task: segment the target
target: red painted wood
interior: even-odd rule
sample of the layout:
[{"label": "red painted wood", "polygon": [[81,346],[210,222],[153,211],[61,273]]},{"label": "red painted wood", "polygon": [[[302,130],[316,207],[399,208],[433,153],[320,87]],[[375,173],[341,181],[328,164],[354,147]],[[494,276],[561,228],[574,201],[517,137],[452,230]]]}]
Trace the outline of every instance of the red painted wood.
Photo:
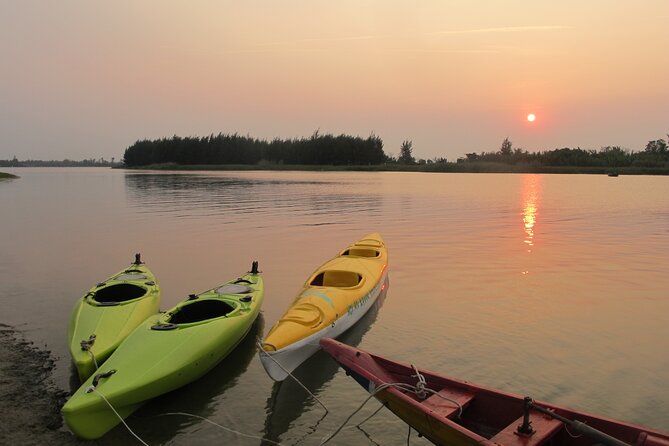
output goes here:
[{"label": "red painted wood", "polygon": [[492,438],[491,441],[507,446],[539,446],[544,444],[554,436],[564,426],[562,422],[551,418],[542,414],[532,413],[530,419],[531,425],[534,430],[532,434],[525,436],[517,433],[517,427],[522,424],[523,420],[522,416],[513,423],[509,425]]}]

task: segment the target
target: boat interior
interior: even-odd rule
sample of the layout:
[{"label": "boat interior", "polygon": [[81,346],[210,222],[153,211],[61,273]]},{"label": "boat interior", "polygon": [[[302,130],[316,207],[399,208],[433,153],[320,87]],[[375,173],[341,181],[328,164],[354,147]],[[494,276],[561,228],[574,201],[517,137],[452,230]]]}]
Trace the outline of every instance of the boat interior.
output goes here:
[{"label": "boat interior", "polygon": [[[403,392],[404,396],[427,408],[432,413],[448,419],[454,423],[495,443],[510,446],[555,446],[559,445],[580,446],[589,446],[600,443],[583,434],[571,435],[565,423],[534,408],[525,409],[525,400],[509,394],[494,392],[424,372],[423,376],[427,380],[424,386],[437,392],[428,396],[424,399],[410,392]],[[605,419],[564,411],[547,408],[546,412],[557,413],[569,419],[576,419],[591,428],[598,429],[636,446],[669,446],[668,440],[643,432],[629,431]],[[391,362],[385,363],[382,358],[374,358],[380,366],[374,373],[387,382],[404,382],[411,385],[416,385],[418,381],[414,370]],[[527,414],[530,432],[522,433],[521,427],[524,423]],[[602,440],[598,439],[603,444],[613,444]]]},{"label": "boat interior", "polygon": [[228,315],[237,309],[236,307],[227,302],[220,300],[207,299],[205,300],[196,300],[182,306],[169,317],[169,322],[173,324],[182,324],[193,323]]},{"label": "boat interior", "polygon": [[322,286],[329,287],[348,288],[358,286],[362,281],[362,276],[357,273],[349,271],[333,270],[328,270],[321,272],[314,277],[310,283],[311,286]]},{"label": "boat interior", "polygon": [[143,296],[147,293],[146,289],[140,286],[132,284],[123,283],[121,284],[114,284],[100,289],[93,293],[92,298],[95,301],[102,304],[114,304],[133,300]]}]

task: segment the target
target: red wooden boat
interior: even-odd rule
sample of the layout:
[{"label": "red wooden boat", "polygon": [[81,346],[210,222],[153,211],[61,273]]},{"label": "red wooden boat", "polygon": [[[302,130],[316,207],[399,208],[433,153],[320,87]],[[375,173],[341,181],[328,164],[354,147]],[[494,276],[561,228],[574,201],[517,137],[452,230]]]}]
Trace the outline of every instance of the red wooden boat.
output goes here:
[{"label": "red wooden boat", "polygon": [[321,345],[356,381],[400,418],[429,440],[438,445],[457,446],[537,446],[542,445],[587,446],[592,445],[669,446],[669,434],[648,428],[569,409],[446,377],[408,365],[395,362],[330,339],[321,339]]}]

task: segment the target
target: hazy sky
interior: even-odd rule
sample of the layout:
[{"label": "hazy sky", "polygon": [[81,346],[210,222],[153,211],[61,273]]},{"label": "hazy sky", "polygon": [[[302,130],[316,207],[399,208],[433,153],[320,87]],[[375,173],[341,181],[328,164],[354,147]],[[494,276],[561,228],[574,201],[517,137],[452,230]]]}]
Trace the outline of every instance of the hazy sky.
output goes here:
[{"label": "hazy sky", "polygon": [[[594,0],[580,1],[442,0],[426,1],[361,0],[227,1],[115,0],[111,2],[0,0],[0,159],[121,158],[126,147],[138,139],[236,132],[262,138],[310,136],[317,128],[323,133],[381,136],[387,153],[396,154],[403,139],[413,140],[414,154],[418,158],[447,157],[450,161],[471,151],[497,150],[505,137],[528,151],[577,146],[598,149],[609,144],[640,151],[650,139],[666,138],[669,128],[669,0]],[[526,114],[536,113],[536,122],[527,123]]]}]

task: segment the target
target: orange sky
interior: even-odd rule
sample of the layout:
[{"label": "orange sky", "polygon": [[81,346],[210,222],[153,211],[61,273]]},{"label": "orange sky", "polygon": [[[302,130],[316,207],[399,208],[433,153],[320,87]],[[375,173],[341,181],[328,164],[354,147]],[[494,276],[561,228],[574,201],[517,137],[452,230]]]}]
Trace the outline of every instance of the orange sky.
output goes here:
[{"label": "orange sky", "polygon": [[[191,1],[116,1],[103,4],[87,1],[0,1],[0,49],[3,59],[0,87],[0,158],[77,159],[93,157],[120,158],[128,145],[141,138],[235,132],[263,138],[309,136],[315,131],[366,136],[373,132],[384,140],[386,153],[397,154],[402,140],[412,139],[416,158],[445,157],[452,161],[470,151],[497,150],[506,136],[517,146],[533,151],[567,146],[597,149],[607,144],[641,151],[648,140],[667,137],[669,122],[669,1],[426,1]],[[537,120],[529,125],[526,114],[535,112]]]}]

